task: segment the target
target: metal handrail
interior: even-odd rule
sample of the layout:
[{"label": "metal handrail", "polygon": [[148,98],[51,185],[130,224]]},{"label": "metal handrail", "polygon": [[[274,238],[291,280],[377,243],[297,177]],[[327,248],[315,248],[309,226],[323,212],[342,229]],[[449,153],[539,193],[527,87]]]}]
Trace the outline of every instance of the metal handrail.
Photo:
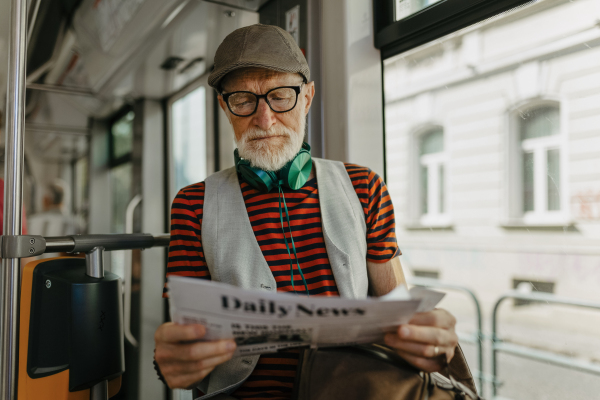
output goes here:
[{"label": "metal handrail", "polygon": [[413,285],[420,286],[453,290],[465,293],[472,299],[476,309],[477,327],[475,335],[466,335],[458,333],[459,339],[476,345],[478,354],[478,369],[476,372],[476,376],[479,383],[479,389],[483,398],[485,376],[484,372],[483,355],[483,341],[484,337],[482,329],[482,316],[481,307],[478,299],[474,292],[467,287],[455,284],[445,283],[435,279],[418,277],[414,277],[407,282]]},{"label": "metal handrail", "polygon": [[497,336],[498,318],[498,314],[499,308],[502,302],[508,299],[514,299],[532,301],[549,304],[558,304],[591,309],[600,310],[600,303],[585,300],[556,296],[552,294],[544,293],[523,293],[515,291],[510,291],[501,296],[496,302],[493,310],[492,319],[492,381],[493,399],[497,396],[498,387],[500,383],[497,379],[498,368],[497,363],[497,352],[503,352],[534,360],[547,362],[556,365],[570,368],[585,372],[600,374],[600,364],[578,360],[571,357],[559,355],[549,351],[534,349],[527,346],[505,343]]},{"label": "metal handrail", "polygon": [[106,251],[122,250],[143,249],[155,247],[167,247],[171,237],[167,234],[156,235],[146,234],[91,234],[89,235],[75,235],[67,236],[45,237],[46,245],[45,253],[60,252],[75,253],[91,251],[94,247],[103,247]]},{"label": "metal handrail", "polygon": [[[12,0],[10,13],[6,111],[4,193],[3,226],[3,234],[11,236],[22,234],[23,176],[24,145],[23,140],[25,109],[25,86],[27,35],[27,0]],[[3,258],[1,262],[2,268],[2,296],[0,330],[0,400],[11,400],[15,398],[17,381],[18,327],[20,276],[20,258]]]}]

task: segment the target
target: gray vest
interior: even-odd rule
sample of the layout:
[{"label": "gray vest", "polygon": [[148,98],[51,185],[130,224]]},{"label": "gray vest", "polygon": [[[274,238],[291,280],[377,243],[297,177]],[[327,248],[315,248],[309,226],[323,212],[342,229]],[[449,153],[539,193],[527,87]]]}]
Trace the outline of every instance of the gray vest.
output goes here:
[{"label": "gray vest", "polygon": [[[277,290],[276,282],[259,246],[251,226],[235,169],[233,167],[214,174],[206,178],[202,227],[202,242],[204,254],[212,280],[226,283],[248,289]],[[334,161],[313,158],[317,181],[324,240],[330,264],[340,296],[348,298],[366,298],[368,289],[368,281],[366,265],[367,246],[366,239],[366,226],[363,209],[343,163]],[[230,394],[248,378],[257,364],[259,356],[240,356],[220,365],[198,386],[206,394],[202,399],[211,398],[221,393]]]}]

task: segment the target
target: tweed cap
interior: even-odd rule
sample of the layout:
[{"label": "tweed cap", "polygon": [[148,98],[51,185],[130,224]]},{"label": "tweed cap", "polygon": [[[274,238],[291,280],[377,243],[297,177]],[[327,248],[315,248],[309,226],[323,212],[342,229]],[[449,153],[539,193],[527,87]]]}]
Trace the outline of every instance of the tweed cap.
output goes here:
[{"label": "tweed cap", "polygon": [[302,52],[291,35],[282,28],[271,25],[257,24],[237,29],[226,37],[217,49],[214,60],[214,67],[208,78],[209,85],[219,91],[221,81],[229,72],[246,67],[258,67],[282,72],[299,73],[305,78],[306,82],[310,82],[310,71],[306,60]]}]

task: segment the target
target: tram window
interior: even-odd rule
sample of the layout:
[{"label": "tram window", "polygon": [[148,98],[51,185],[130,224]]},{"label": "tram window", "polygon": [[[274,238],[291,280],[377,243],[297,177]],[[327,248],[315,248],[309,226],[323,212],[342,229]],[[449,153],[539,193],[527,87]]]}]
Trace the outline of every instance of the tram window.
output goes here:
[{"label": "tram window", "polygon": [[448,34],[531,1],[530,0],[389,0],[373,0],[373,10],[375,34],[375,47],[381,49],[382,58],[387,58],[411,49],[428,42],[436,40]]},{"label": "tram window", "polygon": [[111,144],[110,148],[112,160],[119,160],[131,154],[133,147],[133,129],[134,111],[127,111],[126,113],[114,121],[111,126],[111,134],[110,136]]},{"label": "tram window", "polygon": [[112,168],[110,172],[111,192],[112,203],[111,206],[111,232],[116,233],[125,233],[125,215],[128,204],[131,198],[132,176],[132,163],[128,162]]},{"label": "tram window", "polygon": [[[127,162],[114,167],[110,171],[111,205],[111,233],[125,233],[125,216],[128,205],[131,199],[131,189],[133,182],[132,162]],[[111,271],[124,278],[126,257],[129,252],[121,251],[115,251],[111,253],[110,263],[111,261]]]},{"label": "tram window", "polygon": [[[112,120],[110,127],[109,143],[110,161],[111,168],[109,173],[111,206],[110,227],[112,233],[125,233],[125,218],[127,207],[132,197],[133,177],[133,166],[132,159],[135,113],[129,106],[119,112]],[[111,271],[120,276],[124,274],[126,252],[119,251],[111,253]]]},{"label": "tram window", "polygon": [[[531,291],[548,292],[564,297],[596,302],[600,277],[600,254],[597,247],[600,229],[600,95],[600,42],[581,36],[584,31],[597,38],[600,6],[597,0],[540,0],[462,29],[389,57],[383,52],[386,184],[396,211],[396,232],[406,266],[435,266],[444,283],[471,288],[478,298],[485,321],[490,321],[497,300],[510,289],[524,290],[533,283]],[[600,345],[600,313],[522,300],[503,303],[498,315],[499,336],[514,344],[558,354],[567,354],[590,361],[598,360]],[[504,382],[497,395],[503,398],[554,399],[595,397],[600,389],[600,379],[551,366],[541,360],[527,362],[503,352],[499,359],[499,379]],[[448,307],[460,321],[473,321],[474,314],[470,305],[450,299],[440,307]],[[426,215],[443,212],[451,223],[446,228],[427,224]],[[565,374],[574,378],[563,381],[565,387],[549,389],[546,383]],[[415,17],[452,0],[431,5]],[[535,393],[521,388],[535,387]],[[586,389],[578,380],[586,379]]]},{"label": "tram window", "polygon": [[89,181],[88,166],[88,157],[83,157],[74,162],[74,208],[74,212],[79,215],[87,216],[88,208],[87,202],[88,200]]},{"label": "tram window", "polygon": [[111,231],[115,233],[125,233],[125,214],[128,203],[131,199],[132,175],[132,165],[131,158],[133,147],[133,137],[135,112],[130,108],[126,107],[117,114],[110,125],[109,147],[111,168],[110,173],[111,201]]},{"label": "tram window", "polygon": [[202,181],[207,177],[206,140],[206,91],[204,86],[200,86],[183,97],[173,102],[171,122],[171,149],[174,171],[174,190],[176,191],[191,184]]}]

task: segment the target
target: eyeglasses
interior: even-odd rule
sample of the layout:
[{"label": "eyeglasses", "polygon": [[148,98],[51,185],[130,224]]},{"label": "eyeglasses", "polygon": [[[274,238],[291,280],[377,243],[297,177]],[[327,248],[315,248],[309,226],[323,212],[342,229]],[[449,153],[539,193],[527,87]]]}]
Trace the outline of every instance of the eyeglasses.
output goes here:
[{"label": "eyeglasses", "polygon": [[269,90],[265,95],[258,95],[254,93],[246,91],[240,91],[221,94],[231,113],[237,116],[246,117],[255,113],[258,107],[259,99],[264,98],[266,102],[273,112],[280,113],[284,113],[290,111],[296,106],[299,93],[301,92],[302,86],[291,86],[279,87]]}]

